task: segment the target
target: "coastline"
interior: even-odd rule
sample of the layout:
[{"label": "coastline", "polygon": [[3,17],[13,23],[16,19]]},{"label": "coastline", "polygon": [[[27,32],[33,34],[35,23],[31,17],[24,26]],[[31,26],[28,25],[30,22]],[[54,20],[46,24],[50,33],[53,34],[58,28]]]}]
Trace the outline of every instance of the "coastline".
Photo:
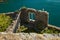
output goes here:
[{"label": "coastline", "polygon": [[[18,11],[19,11],[22,9],[23,8],[25,8],[27,7],[24,7],[20,8],[19,10],[14,12],[12,12],[2,13],[3,14],[9,15],[10,14],[19,13]],[[47,27],[56,28],[54,29],[60,30],[60,27],[49,24],[48,25]],[[40,12],[44,12],[48,14],[48,22],[49,20],[49,13],[47,11],[41,10],[37,10]],[[28,9],[36,11],[36,10],[32,8],[28,8]],[[1,13],[0,13],[0,14],[1,14]]]},{"label": "coastline", "polygon": [[[18,20],[19,16],[19,13],[21,12],[18,12],[18,16],[16,17],[17,21],[16,19],[15,23],[13,27],[12,25],[13,29],[14,30],[12,31],[11,32],[12,28],[10,28],[11,33],[10,31],[9,33],[9,29],[8,32],[0,32],[0,40],[36,40],[34,39],[39,40],[60,40],[60,33],[54,34],[56,33],[41,33],[43,34],[39,33],[41,34],[37,33],[26,33],[22,32],[16,33],[12,32],[14,31],[15,31],[18,26],[17,27],[16,23],[19,24],[16,22],[20,22],[18,21],[19,19]],[[50,27],[56,29],[60,31],[60,28],[56,26],[52,25],[51,25],[47,23],[47,27]],[[8,15],[16,13],[17,12],[10,12],[6,13],[2,13]],[[44,11],[43,10],[43,12],[44,12]],[[45,10],[45,12],[46,12],[46,11]],[[47,12],[47,14],[48,14],[48,13]],[[49,18],[49,15],[48,16]]]}]

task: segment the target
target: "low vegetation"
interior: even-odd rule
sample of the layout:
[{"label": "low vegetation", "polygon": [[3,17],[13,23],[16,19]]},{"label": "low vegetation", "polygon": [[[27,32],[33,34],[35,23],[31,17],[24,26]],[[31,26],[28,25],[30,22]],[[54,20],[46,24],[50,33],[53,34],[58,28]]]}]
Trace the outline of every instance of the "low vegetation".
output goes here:
[{"label": "low vegetation", "polygon": [[60,30],[54,29],[56,28],[47,27],[46,29],[41,32],[42,33],[56,33],[54,34],[60,33]]},{"label": "low vegetation", "polygon": [[31,33],[29,32],[38,33],[54,33],[55,34],[60,33],[60,30],[58,30],[54,28],[50,28],[48,27],[41,31],[41,30],[38,32],[37,32],[33,29],[29,30],[28,28],[24,26],[20,26],[16,32],[25,32],[29,33],[27,32]]},{"label": "low vegetation", "polygon": [[5,31],[7,27],[11,24],[12,20],[13,19],[9,16],[4,15],[6,14],[0,14],[0,32],[1,32]]},{"label": "low vegetation", "polygon": [[16,32],[21,32],[27,30],[28,28],[22,25],[22,26],[19,27]]}]

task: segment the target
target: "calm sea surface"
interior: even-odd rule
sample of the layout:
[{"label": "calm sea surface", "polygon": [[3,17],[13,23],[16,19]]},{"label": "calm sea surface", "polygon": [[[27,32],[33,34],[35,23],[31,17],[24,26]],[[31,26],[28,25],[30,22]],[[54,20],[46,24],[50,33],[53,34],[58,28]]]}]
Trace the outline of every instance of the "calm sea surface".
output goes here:
[{"label": "calm sea surface", "polygon": [[11,12],[17,10],[23,6],[29,7],[30,8],[34,8],[38,10],[41,9],[42,11],[43,8],[47,11],[49,12],[49,23],[53,25],[60,26],[60,1],[56,1],[48,0],[7,0],[6,2],[2,3],[0,3],[0,13],[5,12]]}]

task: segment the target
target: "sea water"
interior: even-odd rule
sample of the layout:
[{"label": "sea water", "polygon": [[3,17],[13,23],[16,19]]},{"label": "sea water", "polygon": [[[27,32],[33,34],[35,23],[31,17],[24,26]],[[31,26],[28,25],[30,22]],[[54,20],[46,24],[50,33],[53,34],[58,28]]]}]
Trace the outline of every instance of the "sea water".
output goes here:
[{"label": "sea water", "polygon": [[45,11],[48,11],[49,13],[49,24],[55,25],[56,26],[60,26],[60,1],[58,0],[8,0],[5,2],[0,3],[0,13],[5,12],[11,12],[15,11],[24,6],[28,7],[29,8],[34,8],[38,10],[42,10],[44,7]]}]

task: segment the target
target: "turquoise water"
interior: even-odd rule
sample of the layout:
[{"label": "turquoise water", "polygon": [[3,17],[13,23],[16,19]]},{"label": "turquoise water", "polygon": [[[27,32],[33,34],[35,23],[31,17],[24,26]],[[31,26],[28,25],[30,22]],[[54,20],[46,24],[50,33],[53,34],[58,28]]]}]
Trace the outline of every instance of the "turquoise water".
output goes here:
[{"label": "turquoise water", "polygon": [[35,20],[35,14],[33,13],[29,13],[29,19],[34,20]]},{"label": "turquoise water", "polygon": [[11,12],[17,10],[23,6],[30,7],[28,8],[33,8],[37,9],[37,10],[45,8],[44,9],[49,12],[49,23],[53,25],[60,26],[60,1],[58,0],[52,0],[54,1],[50,0],[7,0],[7,2],[1,3],[0,4],[0,12]]}]

